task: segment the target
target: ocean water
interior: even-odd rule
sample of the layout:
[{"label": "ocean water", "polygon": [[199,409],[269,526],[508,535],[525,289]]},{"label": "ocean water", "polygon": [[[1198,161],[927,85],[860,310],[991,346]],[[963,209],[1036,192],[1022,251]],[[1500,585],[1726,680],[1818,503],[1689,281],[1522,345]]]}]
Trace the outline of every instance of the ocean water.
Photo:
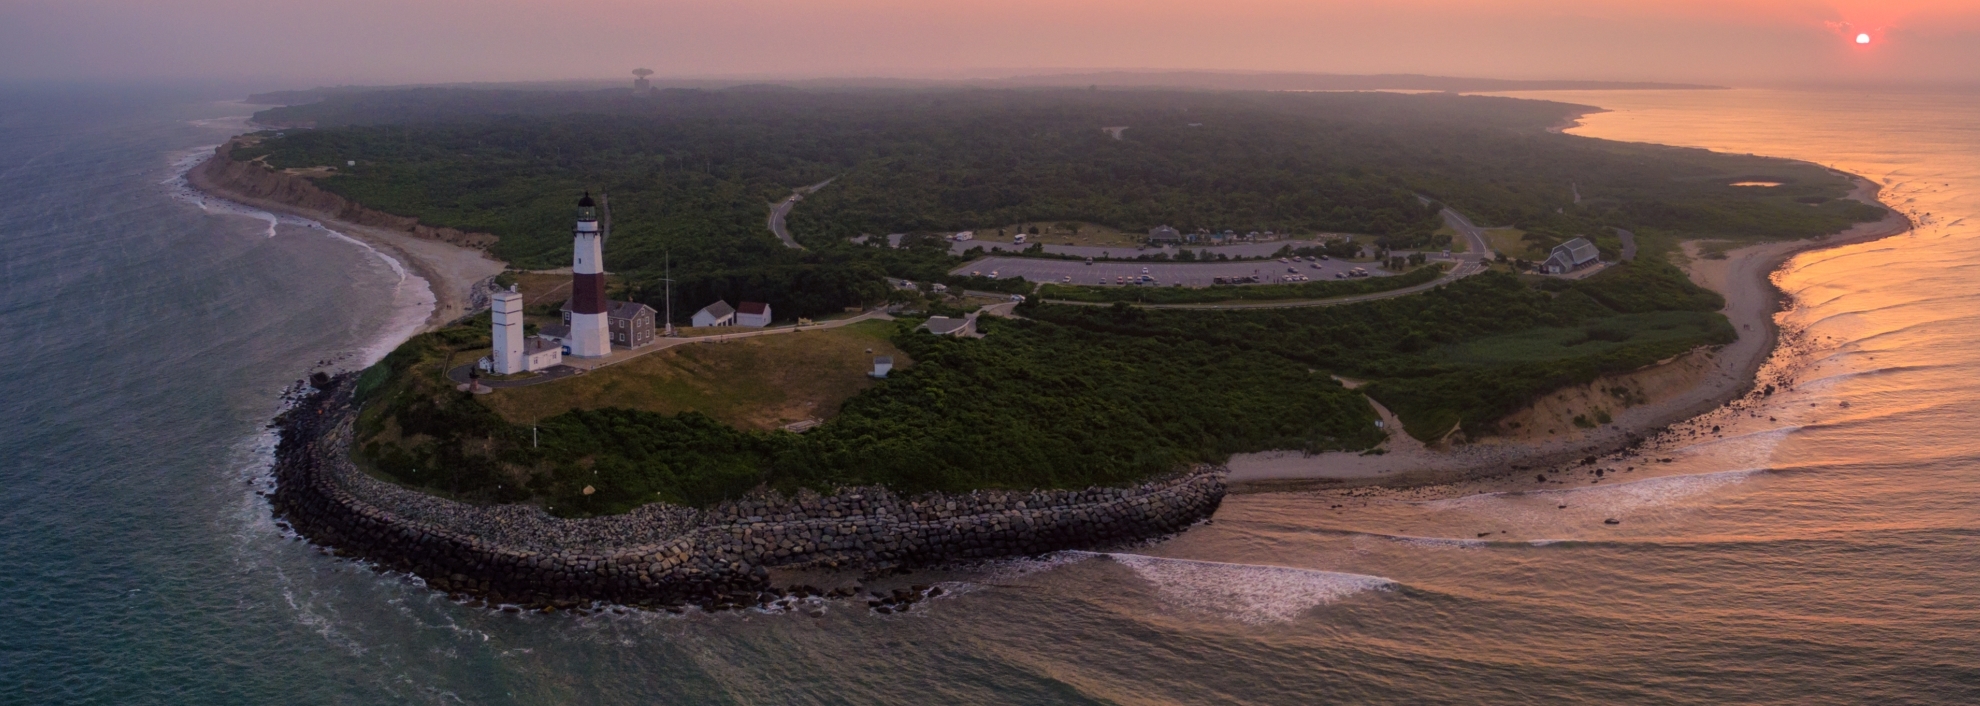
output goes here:
[{"label": "ocean water", "polygon": [[232,134],[249,107],[168,95],[13,89],[0,96],[0,320],[9,343],[0,404],[0,703],[1257,703],[1405,702],[1974,703],[1980,691],[1980,286],[1980,95],[1744,91],[1548,94],[1616,110],[1587,119],[1578,134],[1810,159],[1873,178],[1924,225],[1911,235],[1800,255],[1778,277],[1796,303],[1781,319],[1799,343],[1771,363],[1798,381],[1757,409],[1718,415],[1721,436],[1659,453],[1672,459],[1571,489],[1410,502],[1274,493],[1231,497],[1212,522],[1165,542],[1108,553],[1076,552],[920,573],[906,580],[941,583],[952,591],[903,616],[830,603],[823,619],[789,614],[543,616],[491,613],[454,604],[405,578],[325,556],[273,526],[262,498],[271,439],[264,428],[289,382],[321,365],[359,366],[402,338],[431,295],[391,261],[311,224],[201,201],[174,182],[190,156]]}]

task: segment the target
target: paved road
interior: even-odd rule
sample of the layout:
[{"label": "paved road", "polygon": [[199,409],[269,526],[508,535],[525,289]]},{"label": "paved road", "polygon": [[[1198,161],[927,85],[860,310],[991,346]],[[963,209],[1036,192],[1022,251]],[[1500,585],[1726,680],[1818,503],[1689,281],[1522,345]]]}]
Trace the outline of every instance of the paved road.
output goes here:
[{"label": "paved road", "polygon": [[788,247],[795,249],[805,249],[797,242],[789,234],[785,223],[788,213],[805,194],[814,193],[827,185],[837,177],[813,185],[795,190],[790,197],[772,206],[767,223],[768,228]]},{"label": "paved road", "polygon": [[[1044,243],[1043,250],[1048,253],[1081,257],[1108,258],[1128,258],[1164,252],[1173,256],[1182,249],[1194,250],[1199,256],[1223,254],[1228,257],[1269,257],[1289,246],[1295,249],[1318,246],[1325,241],[1291,240],[1208,246],[1141,247],[1131,246],[1082,246]],[[1022,251],[1032,246],[977,240],[952,242],[950,249],[952,254],[961,255],[973,248],[982,247],[986,253]],[[890,243],[897,247],[899,238],[890,235]]]},{"label": "paved road", "polygon": [[1637,247],[1635,242],[1633,232],[1619,228],[1614,228],[1621,242],[1622,247],[1621,252],[1621,259],[1624,261],[1631,261],[1635,259],[1637,251]]},{"label": "paved road", "polygon": [[1032,282],[1094,286],[1124,286],[1126,279],[1138,277],[1144,273],[1155,278],[1155,286],[1182,285],[1192,287],[1211,286],[1216,278],[1258,276],[1261,283],[1280,283],[1295,275],[1307,277],[1313,280],[1336,279],[1335,275],[1360,267],[1376,276],[1386,276],[1390,273],[1376,269],[1374,264],[1337,260],[1283,263],[1276,260],[1198,263],[1115,261],[1096,261],[1089,265],[1082,261],[1011,257],[989,257],[966,264],[951,273],[957,275],[977,274],[1003,279],[1022,277]]},{"label": "paved road", "polygon": [[[1401,289],[1361,295],[1309,300],[1290,300],[1204,304],[1133,304],[1144,308],[1161,309],[1258,309],[1332,306],[1405,296],[1430,290],[1486,270],[1492,258],[1492,252],[1482,230],[1454,210],[1446,209],[1443,213],[1446,223],[1463,235],[1468,251],[1453,254],[1454,266],[1443,276],[1430,282]],[[1089,306],[1113,306],[1111,302],[1103,303],[1045,300],[1050,303]]]},{"label": "paved road", "polygon": [[[1427,291],[1486,270],[1486,265],[1474,259],[1458,259],[1454,268],[1443,276],[1430,282],[1400,289],[1368,294],[1321,299],[1238,302],[1195,304],[1150,304],[1134,303],[1133,306],[1152,309],[1195,309],[1218,310],[1292,308],[1331,306],[1399,297]],[[1057,300],[1043,300],[1047,303],[1086,306],[1112,306],[1113,302],[1084,302]]]},{"label": "paved road", "polygon": [[1482,229],[1474,224],[1461,214],[1451,209],[1447,208],[1441,212],[1445,223],[1464,237],[1467,242],[1467,255],[1488,259],[1492,257],[1493,251]]}]

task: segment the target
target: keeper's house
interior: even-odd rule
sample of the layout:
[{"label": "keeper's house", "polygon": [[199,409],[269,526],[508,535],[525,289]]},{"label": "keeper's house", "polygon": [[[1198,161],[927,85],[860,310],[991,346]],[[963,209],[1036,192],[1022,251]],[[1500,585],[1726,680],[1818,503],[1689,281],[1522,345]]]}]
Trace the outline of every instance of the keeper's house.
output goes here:
[{"label": "keeper's house", "polygon": [[[656,311],[647,305],[634,302],[612,300],[607,302],[606,310],[608,339],[611,345],[618,348],[637,349],[653,344],[655,340]],[[545,326],[543,333],[546,337],[563,338],[568,335],[573,312],[571,304],[567,301],[561,311],[563,326]]]},{"label": "keeper's house", "polygon": [[737,326],[754,327],[769,327],[772,318],[771,309],[767,303],[755,302],[741,302],[736,309],[736,322]]},{"label": "keeper's house", "polygon": [[736,325],[736,310],[723,300],[719,300],[698,311],[691,317],[691,325],[697,328]]},{"label": "keeper's house", "polygon": [[1597,261],[1599,253],[1595,245],[1583,237],[1576,237],[1553,248],[1547,260],[1543,264],[1541,269],[1548,274],[1563,274],[1577,270]]}]

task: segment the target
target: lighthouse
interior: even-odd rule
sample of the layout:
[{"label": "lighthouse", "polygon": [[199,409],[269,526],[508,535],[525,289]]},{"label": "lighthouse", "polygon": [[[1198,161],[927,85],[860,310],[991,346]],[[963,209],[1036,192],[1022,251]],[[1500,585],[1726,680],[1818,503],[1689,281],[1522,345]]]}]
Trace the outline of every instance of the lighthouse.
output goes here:
[{"label": "lighthouse", "polygon": [[602,251],[603,235],[599,227],[596,204],[588,192],[578,201],[578,215],[574,236],[573,287],[570,301],[569,332],[565,339],[572,355],[578,357],[604,357],[612,351],[609,334]]},{"label": "lighthouse", "polygon": [[500,375],[508,375],[526,372],[523,308],[521,294],[512,288],[494,293],[491,303],[493,350],[490,371]]}]

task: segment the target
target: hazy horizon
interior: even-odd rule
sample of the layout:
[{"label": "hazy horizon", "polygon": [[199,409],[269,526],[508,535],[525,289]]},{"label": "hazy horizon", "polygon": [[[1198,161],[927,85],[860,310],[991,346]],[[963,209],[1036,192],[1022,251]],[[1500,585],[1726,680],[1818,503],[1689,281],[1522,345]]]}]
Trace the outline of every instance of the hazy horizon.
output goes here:
[{"label": "hazy horizon", "polygon": [[185,0],[168,7],[125,0],[0,0],[0,81],[223,80],[275,89],[318,85],[628,79],[632,67],[650,67],[662,79],[997,78],[1030,74],[1122,70],[1186,70],[1355,74],[1407,73],[1480,78],[1690,82],[1746,86],[1976,83],[1980,74],[1980,3],[1951,0],[1846,1],[1752,0],[1642,2],[1634,0],[1398,0],[1373,8],[1339,0],[1238,0],[1222,3],[1015,0],[990,6],[925,6],[894,0],[679,2],[495,0],[355,0],[309,4],[231,0]]}]

